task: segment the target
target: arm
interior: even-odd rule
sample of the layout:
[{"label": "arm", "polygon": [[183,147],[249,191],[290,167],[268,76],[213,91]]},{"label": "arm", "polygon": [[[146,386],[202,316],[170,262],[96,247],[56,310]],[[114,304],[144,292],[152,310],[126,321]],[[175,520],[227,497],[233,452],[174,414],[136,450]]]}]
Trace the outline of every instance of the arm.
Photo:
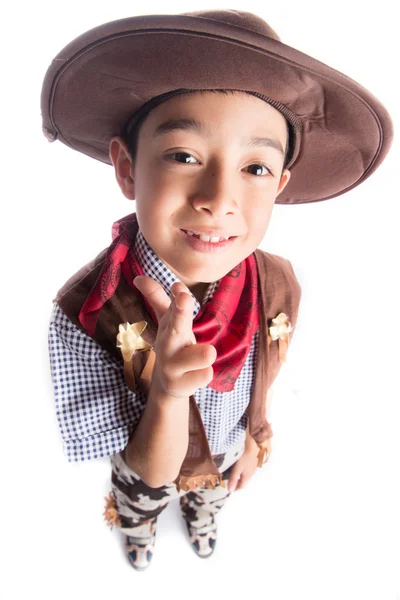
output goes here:
[{"label": "arm", "polygon": [[159,390],[155,390],[153,385],[147,401],[146,409],[140,422],[129,441],[125,451],[125,456],[128,466],[136,472],[147,485],[156,488],[175,480],[178,475],[180,467],[186,455],[188,442],[189,397],[186,402],[184,399],[172,397]]},{"label": "arm", "polygon": [[160,487],[176,479],[187,451],[188,443],[189,397],[200,387],[208,385],[213,376],[212,364],[217,356],[214,346],[203,344],[196,344],[192,329],[193,311],[193,300],[183,283],[175,283],[172,288],[173,294],[172,302],[159,284],[148,277],[136,277],[134,283],[151,304],[156,312],[159,323],[155,345],[156,359],[147,405],[143,417],[125,449],[126,463],[151,487]]},{"label": "arm", "polygon": [[139,390],[134,394],[126,386],[120,363],[104,350],[88,335],[73,324],[55,302],[49,326],[49,352],[56,416],[65,454],[70,462],[84,461],[111,455],[123,451],[128,441],[131,426],[139,423],[145,409],[145,398]]}]

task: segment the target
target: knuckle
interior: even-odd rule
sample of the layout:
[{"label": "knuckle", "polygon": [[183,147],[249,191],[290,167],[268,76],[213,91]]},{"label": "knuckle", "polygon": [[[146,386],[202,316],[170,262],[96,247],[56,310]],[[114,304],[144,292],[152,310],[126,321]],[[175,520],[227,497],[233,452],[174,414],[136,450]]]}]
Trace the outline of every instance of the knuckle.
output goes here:
[{"label": "knuckle", "polygon": [[210,361],[211,363],[215,362],[215,361],[217,357],[217,353],[215,347],[211,345],[209,345],[209,351]]},{"label": "knuckle", "polygon": [[203,345],[199,347],[200,353],[200,358],[205,365],[209,366],[213,363],[215,358],[214,355],[214,351],[212,346],[208,345]]},{"label": "knuckle", "polygon": [[209,364],[210,362],[210,354],[209,347],[205,345],[201,347],[201,353],[200,351],[201,358],[204,362],[205,364]]},{"label": "knuckle", "polygon": [[214,374],[213,368],[211,366],[204,370],[204,379],[206,383],[205,384],[207,385],[212,381]]},{"label": "knuckle", "polygon": [[176,308],[180,311],[188,311],[192,305],[193,304],[191,296],[190,296],[185,292],[180,291],[175,297],[175,303],[174,301]]}]

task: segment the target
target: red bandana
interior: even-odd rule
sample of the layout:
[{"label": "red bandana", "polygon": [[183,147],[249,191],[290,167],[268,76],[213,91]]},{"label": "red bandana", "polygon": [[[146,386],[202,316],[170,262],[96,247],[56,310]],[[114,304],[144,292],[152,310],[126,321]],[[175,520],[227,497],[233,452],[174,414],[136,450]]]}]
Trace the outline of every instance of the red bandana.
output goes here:
[{"label": "red bandana", "polygon": [[[259,326],[259,301],[257,267],[253,253],[223,277],[211,300],[204,304],[193,321],[193,330],[197,343],[207,343],[216,346],[217,358],[213,365],[214,376],[209,386],[216,391],[223,392],[232,390],[249,353],[252,338]],[[112,233],[113,241],[109,248],[101,271],[79,314],[79,321],[90,336],[94,335],[100,310],[107,300],[114,295],[119,283],[121,273],[137,295],[142,298],[155,324],[157,324],[157,318],[151,306],[133,284],[133,278],[144,273],[134,253],[134,247],[138,226],[135,213],[121,219],[113,224]]]}]

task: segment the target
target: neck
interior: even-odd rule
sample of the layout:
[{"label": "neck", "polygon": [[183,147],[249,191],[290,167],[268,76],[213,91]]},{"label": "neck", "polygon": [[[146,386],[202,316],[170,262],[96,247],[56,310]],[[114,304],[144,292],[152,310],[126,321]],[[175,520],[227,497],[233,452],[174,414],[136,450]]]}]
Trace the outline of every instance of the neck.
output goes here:
[{"label": "neck", "polygon": [[208,290],[209,283],[206,283],[200,282],[193,285],[186,286],[188,287],[188,288],[194,296],[199,302],[201,304],[205,295],[207,288]]}]

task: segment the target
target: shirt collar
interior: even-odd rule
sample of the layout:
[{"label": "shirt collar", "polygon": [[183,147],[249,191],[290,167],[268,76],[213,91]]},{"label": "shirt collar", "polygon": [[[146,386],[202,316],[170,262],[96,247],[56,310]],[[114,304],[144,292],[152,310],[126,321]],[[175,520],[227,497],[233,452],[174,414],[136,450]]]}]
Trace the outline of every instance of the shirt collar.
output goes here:
[{"label": "shirt collar", "polygon": [[[145,274],[158,282],[163,288],[167,295],[171,298],[171,288],[174,283],[180,280],[161,260],[154,252],[145,239],[139,228],[136,238],[134,250],[138,260]],[[218,286],[220,280],[209,284],[203,299],[202,305],[211,300]],[[194,306],[193,317],[194,319],[201,307],[199,301],[191,294],[194,299]]]}]

